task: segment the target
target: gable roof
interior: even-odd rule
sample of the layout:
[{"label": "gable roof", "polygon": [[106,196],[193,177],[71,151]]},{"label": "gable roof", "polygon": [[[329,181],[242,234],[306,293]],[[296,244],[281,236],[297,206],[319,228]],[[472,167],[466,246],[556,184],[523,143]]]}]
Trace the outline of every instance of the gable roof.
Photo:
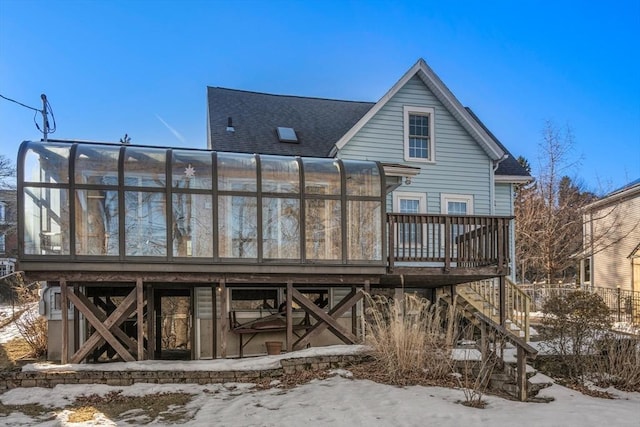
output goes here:
[{"label": "gable roof", "polygon": [[[375,103],[369,102],[360,102],[260,93],[216,87],[208,87],[209,127],[209,148],[219,151],[228,151],[270,154],[328,157],[334,143],[344,135]],[[295,130],[299,143],[284,143],[279,141],[276,130],[277,127],[289,127]],[[228,117],[230,116],[235,132],[227,132]]]},{"label": "gable roof", "polygon": [[[484,125],[471,110],[464,107],[421,58],[403,76],[377,103],[270,94],[217,87],[208,87],[209,148],[220,151],[324,157],[332,157],[416,74],[498,166],[496,173],[504,182],[527,182],[532,178],[503,145]],[[276,127],[289,127],[294,129],[299,143],[284,143],[279,141]],[[234,132],[226,131],[229,117],[232,121]]]},{"label": "gable roof", "polygon": [[619,203],[624,202],[630,199],[640,197],[640,178],[639,178],[613,191],[601,198],[583,207],[582,210],[587,211],[604,207],[614,203]]},{"label": "gable roof", "polygon": [[426,63],[421,57],[394,85],[341,139],[336,142],[336,149],[340,150],[389,100],[393,98],[396,94],[413,76],[417,75],[434,95],[457,120],[463,127],[478,143],[492,160],[498,160],[502,158],[505,153],[500,147],[468,113],[462,105],[453,94]]}]

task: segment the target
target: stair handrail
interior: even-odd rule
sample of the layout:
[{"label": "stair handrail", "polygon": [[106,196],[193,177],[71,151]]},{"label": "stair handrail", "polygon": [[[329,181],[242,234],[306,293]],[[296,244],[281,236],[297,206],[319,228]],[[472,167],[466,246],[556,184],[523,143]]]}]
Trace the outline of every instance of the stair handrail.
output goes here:
[{"label": "stair handrail", "polygon": [[[489,317],[479,312],[473,314],[478,321],[492,329],[514,345],[516,346],[516,361],[517,365],[516,372],[516,382],[518,390],[518,396],[521,401],[526,401],[528,397],[527,379],[526,374],[527,359],[533,360],[538,356],[538,351],[526,342],[501,325],[496,323]],[[484,358],[485,350],[483,347],[482,352]]]},{"label": "stair handrail", "polygon": [[525,336],[525,342],[529,342],[530,338],[530,317],[531,297],[525,292],[515,283],[508,277],[505,277],[505,282],[507,294],[508,308],[507,317],[521,329],[524,330]]},{"label": "stair handrail", "polygon": [[[523,331],[525,342],[530,341],[530,316],[531,298],[524,292],[512,281],[507,277],[505,277],[505,300],[506,304],[505,311],[505,317]],[[499,287],[493,279],[471,282],[469,285],[482,299],[492,307],[492,309],[499,312],[500,302]]]}]

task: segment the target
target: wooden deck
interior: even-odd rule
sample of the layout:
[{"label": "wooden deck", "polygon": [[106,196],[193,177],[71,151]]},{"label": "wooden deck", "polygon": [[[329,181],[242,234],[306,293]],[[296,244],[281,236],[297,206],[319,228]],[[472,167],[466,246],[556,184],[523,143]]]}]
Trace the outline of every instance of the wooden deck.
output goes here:
[{"label": "wooden deck", "polygon": [[392,287],[439,287],[509,274],[509,241],[511,217],[481,216],[465,216],[388,213],[387,218],[387,243],[384,263],[356,263],[339,260],[332,261],[296,260],[287,263],[261,262],[250,260],[176,259],[166,261],[134,258],[116,259],[110,257],[87,259],[70,259],[48,255],[27,257],[20,262],[20,269],[26,272],[29,280],[65,281],[78,283],[135,282],[140,279],[146,284],[153,283],[195,284],[225,281],[233,285],[284,284],[291,280],[298,286],[310,285],[339,286],[369,282],[373,286]]}]

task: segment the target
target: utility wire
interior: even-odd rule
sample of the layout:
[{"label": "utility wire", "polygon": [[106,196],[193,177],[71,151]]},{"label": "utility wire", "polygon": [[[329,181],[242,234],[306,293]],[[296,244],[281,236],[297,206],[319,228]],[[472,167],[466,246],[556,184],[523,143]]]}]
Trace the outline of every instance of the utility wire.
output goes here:
[{"label": "utility wire", "polygon": [[17,104],[26,108],[33,110],[37,112],[42,112],[41,110],[34,108],[17,101],[10,98],[3,96],[5,95],[0,94],[0,97],[4,99]]},{"label": "utility wire", "polygon": [[[36,127],[41,133],[45,134],[45,140],[46,138],[46,134],[50,134],[55,132],[57,128],[55,117],[54,113],[50,104],[48,100],[44,95],[42,95],[44,103],[42,110],[32,107],[10,98],[0,94],[0,98],[4,99],[17,104],[23,107],[35,111],[33,119]],[[45,120],[44,126],[45,130],[41,129],[36,119],[38,113],[42,114]],[[52,129],[49,125],[49,122],[47,118],[47,114],[51,115],[53,121],[53,125]]]}]

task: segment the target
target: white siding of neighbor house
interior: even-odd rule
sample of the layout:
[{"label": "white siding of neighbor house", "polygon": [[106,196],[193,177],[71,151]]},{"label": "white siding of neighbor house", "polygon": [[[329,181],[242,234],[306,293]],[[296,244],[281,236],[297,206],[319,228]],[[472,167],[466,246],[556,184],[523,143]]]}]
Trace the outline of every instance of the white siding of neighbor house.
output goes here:
[{"label": "white siding of neighbor house", "polygon": [[[640,193],[635,197],[622,203],[612,205],[593,211],[593,228],[589,223],[589,213],[585,215],[586,222],[585,237],[585,249],[589,252],[591,243],[589,233],[589,229],[593,230],[593,252],[591,269],[592,273],[591,286],[613,288],[619,287],[624,290],[640,291],[638,279],[633,274],[632,260],[628,257],[640,241]],[[636,284],[633,283],[632,279],[636,279]]]},{"label": "white siding of neighbor house", "polygon": [[[440,193],[473,195],[474,215],[491,215],[491,160],[478,144],[445,108],[417,76],[414,76],[354,136],[336,156],[343,159],[365,159],[420,167],[420,173],[413,178],[410,185],[403,184],[395,191],[427,193],[427,213],[441,213]],[[404,161],[403,106],[431,107],[435,109],[434,129],[435,133],[435,163],[411,162]],[[390,195],[388,202],[388,212],[392,208]]]}]

